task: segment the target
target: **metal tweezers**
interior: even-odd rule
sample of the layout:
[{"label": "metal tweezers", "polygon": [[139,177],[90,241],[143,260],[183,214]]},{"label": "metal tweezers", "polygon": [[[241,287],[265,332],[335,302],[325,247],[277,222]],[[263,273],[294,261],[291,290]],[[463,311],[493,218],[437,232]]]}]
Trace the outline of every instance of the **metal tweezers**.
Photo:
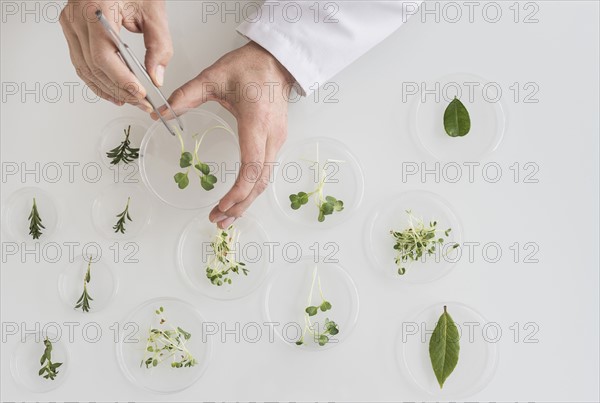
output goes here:
[{"label": "metal tweezers", "polygon": [[[110,25],[103,15],[101,10],[96,10],[96,16],[116,46],[122,59],[132,73],[137,75],[132,67],[133,64],[144,76],[161,100],[176,120],[179,127],[183,132],[183,126],[181,121],[173,110],[165,97],[157,86],[153,82],[147,71],[134,54],[126,43],[123,42],[118,34]],[[176,135],[172,127],[166,121],[158,110],[156,106],[147,95],[146,99],[149,103],[169,132],[174,136]]]}]

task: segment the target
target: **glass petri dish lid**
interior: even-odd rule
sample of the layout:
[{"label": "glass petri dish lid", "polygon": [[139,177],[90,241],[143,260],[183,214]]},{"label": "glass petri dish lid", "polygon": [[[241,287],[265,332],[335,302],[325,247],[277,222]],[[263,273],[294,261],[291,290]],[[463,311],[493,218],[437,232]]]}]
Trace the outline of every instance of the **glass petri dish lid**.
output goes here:
[{"label": "glass petri dish lid", "polygon": [[[52,238],[60,224],[59,217],[59,211],[55,197],[48,192],[40,188],[34,187],[25,187],[14,192],[8,199],[3,209],[3,227],[11,238],[17,241],[24,242],[46,242]],[[41,234],[39,238],[35,241],[29,233],[29,229],[30,221],[29,216],[32,210],[34,198],[41,224],[46,228],[40,228]]]}]

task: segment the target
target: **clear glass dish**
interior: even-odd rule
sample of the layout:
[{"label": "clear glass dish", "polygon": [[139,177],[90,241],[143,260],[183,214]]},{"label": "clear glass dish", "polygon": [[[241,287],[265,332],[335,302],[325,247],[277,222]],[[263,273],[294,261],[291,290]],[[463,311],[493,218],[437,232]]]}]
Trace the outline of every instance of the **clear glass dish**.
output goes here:
[{"label": "clear glass dish", "polygon": [[248,212],[234,223],[238,238],[234,246],[236,260],[245,263],[249,274],[231,274],[232,284],[213,285],[205,273],[208,260],[214,255],[210,245],[218,231],[216,225],[208,221],[207,214],[202,214],[190,222],[185,228],[180,237],[177,252],[178,266],[187,284],[210,298],[222,300],[231,300],[241,298],[248,295],[257,289],[263,282],[268,272],[270,259],[267,234],[257,219]]},{"label": "clear glass dish", "polygon": [[[149,124],[138,118],[137,117],[120,117],[113,120],[106,124],[102,129],[98,146],[100,159],[107,168],[114,168],[106,154],[111,150],[119,146],[125,139],[125,131],[130,125],[129,135],[130,147],[135,148],[140,148],[144,136],[148,129]],[[118,167],[129,172],[131,168],[126,168],[126,164],[120,162]],[[138,159],[128,165],[135,165],[137,170]]]},{"label": "clear glass dish", "polygon": [[[4,228],[11,239],[20,242],[45,242],[52,239],[59,225],[59,213],[56,200],[50,193],[42,189],[35,187],[25,187],[14,192],[8,199],[4,206],[2,219]],[[42,234],[38,240],[33,240],[31,235],[29,235],[29,218],[33,205],[34,197],[36,200],[36,207],[45,229],[41,229]]]},{"label": "clear glass dish", "polygon": [[[150,222],[152,209],[148,197],[146,190],[139,185],[118,183],[110,185],[103,190],[95,199],[92,206],[92,220],[97,231],[106,238],[123,240],[133,238],[142,232]],[[113,228],[119,219],[117,215],[123,212],[128,203],[128,211],[131,221],[127,219],[124,225],[125,233],[117,232]]]},{"label": "clear glass dish", "polygon": [[167,204],[180,209],[198,209],[211,206],[222,198],[235,182],[240,165],[240,153],[238,139],[228,124],[217,115],[202,109],[194,109],[180,116],[186,131],[182,135],[186,151],[193,152],[196,138],[203,138],[198,153],[200,161],[210,166],[210,173],[217,177],[217,182],[213,190],[207,191],[202,188],[198,176],[190,168],[189,177],[189,185],[184,189],[180,189],[174,179],[174,175],[179,172],[185,172],[186,168],[180,168],[181,146],[179,139],[168,132],[165,126],[159,121],[152,124],[142,141],[139,160],[141,177],[144,184],[154,195]]},{"label": "clear glass dish", "polygon": [[[452,249],[452,245],[462,243],[462,227],[458,218],[449,203],[435,193],[424,191],[409,191],[387,199],[377,207],[367,225],[367,253],[375,269],[398,282],[409,283],[426,283],[434,281],[448,274],[460,258],[460,252]],[[395,239],[390,233],[391,229],[399,232],[409,227],[407,209],[416,217],[422,219],[428,228],[430,221],[437,221],[438,236],[442,236],[444,240],[442,249],[437,248],[436,253],[421,260],[404,265],[406,272],[402,275],[398,275],[398,267],[395,262],[396,253],[394,249]],[[449,237],[445,237],[443,232],[450,227]]]},{"label": "clear glass dish", "polygon": [[[407,377],[419,388],[435,398],[444,400],[451,399],[464,399],[477,393],[489,384],[495,372],[498,360],[497,335],[491,330],[484,330],[487,323],[484,317],[471,307],[457,302],[440,302],[421,311],[408,321],[403,323],[396,339],[396,354],[402,373]],[[433,330],[443,310],[445,304],[449,313],[458,327],[460,336],[460,348],[458,364],[445,382],[443,389],[440,388],[432,368],[429,353],[429,344]]]},{"label": "clear glass dish", "polygon": [[[420,92],[416,95],[409,121],[411,132],[415,140],[425,151],[438,160],[449,162],[477,161],[482,159],[497,149],[504,136],[506,125],[505,114],[501,99],[497,99],[495,89],[498,85],[476,75],[465,73],[454,73],[422,84],[429,93],[424,94]],[[444,113],[449,103],[453,100],[456,95],[468,110],[471,122],[471,128],[469,133],[462,137],[451,137],[446,134],[443,122]]]},{"label": "clear glass dish", "polygon": [[[333,139],[322,137],[305,140],[285,146],[278,161],[275,171],[275,180],[271,187],[271,193],[278,208],[286,218],[295,223],[321,229],[334,227],[348,219],[360,207],[364,192],[364,178],[362,168],[358,160],[343,143]],[[292,209],[289,196],[301,192],[309,193],[314,191],[320,183],[322,172],[324,176],[323,197],[332,196],[344,202],[344,210],[326,216],[323,222],[318,221],[319,210],[315,202],[314,196],[309,199],[308,203],[296,210]]]},{"label": "clear glass dish", "polygon": [[[202,375],[208,366],[211,356],[211,339],[203,334],[204,320],[194,306],[178,299],[165,297],[155,299],[145,302],[135,309],[121,324],[123,333],[116,347],[117,359],[120,366],[125,375],[134,385],[152,392],[164,394],[178,392],[186,389],[193,385]],[[150,328],[160,326],[156,313],[163,306],[165,319],[174,328],[179,327],[191,334],[191,338],[185,342],[187,348],[198,363],[192,367],[174,368],[167,362],[161,363],[155,367],[147,368],[143,363],[147,349],[147,340]]]},{"label": "clear glass dish", "polygon": [[[92,260],[90,268],[90,281],[87,285],[87,289],[89,296],[93,299],[90,303],[90,311],[84,314],[89,314],[101,311],[110,304],[116,295],[118,288],[118,279],[110,266],[96,256],[91,256]],[[80,256],[74,258],[73,262],[69,263],[63,272],[59,274],[58,281],[58,287],[60,298],[69,309],[75,310],[84,313],[80,308],[76,309],[75,306],[83,292],[83,285],[87,270],[89,261],[89,257]]]},{"label": "clear glass dish", "polygon": [[[280,339],[295,349],[307,351],[320,351],[334,347],[345,341],[350,335],[358,319],[359,307],[358,291],[354,282],[347,272],[338,263],[323,263],[320,258],[316,259],[319,263],[315,263],[314,257],[301,259],[297,262],[278,269],[277,273],[268,284],[265,299],[265,311],[267,321],[279,323],[274,329]],[[305,328],[305,309],[309,306],[315,306],[321,304],[321,297],[318,288],[318,276],[314,284],[313,299],[309,302],[310,293],[316,266],[324,298],[332,305],[331,309],[325,312],[319,311],[317,315],[311,317],[312,324],[320,324],[315,328],[323,331],[325,318],[330,319],[338,325],[339,333],[334,336],[329,336],[330,340],[326,345],[320,346],[308,331],[304,337],[304,342],[301,346],[296,345]]]},{"label": "clear glass dish", "polygon": [[[40,393],[45,393],[58,388],[63,384],[69,375],[70,361],[70,357],[66,344],[56,334],[48,332],[44,334],[40,333],[28,334],[21,340],[19,340],[12,353],[10,361],[10,368],[12,376],[18,384],[33,392]],[[57,370],[57,375],[54,380],[46,379],[39,375],[39,372],[42,367],[40,363],[40,358],[44,354],[45,348],[44,341],[47,336],[52,345],[52,349],[51,358],[53,363],[63,363]]]}]

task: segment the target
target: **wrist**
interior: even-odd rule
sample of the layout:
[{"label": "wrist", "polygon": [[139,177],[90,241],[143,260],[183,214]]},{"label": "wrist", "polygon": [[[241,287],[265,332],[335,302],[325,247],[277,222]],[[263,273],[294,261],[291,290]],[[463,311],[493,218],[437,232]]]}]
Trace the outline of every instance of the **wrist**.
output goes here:
[{"label": "wrist", "polygon": [[279,82],[285,85],[287,84],[291,86],[296,83],[294,76],[288,71],[286,67],[282,64],[267,50],[255,42],[254,41],[250,41],[247,46],[251,47],[261,54],[262,56],[261,58],[266,61],[267,65],[277,75]]}]

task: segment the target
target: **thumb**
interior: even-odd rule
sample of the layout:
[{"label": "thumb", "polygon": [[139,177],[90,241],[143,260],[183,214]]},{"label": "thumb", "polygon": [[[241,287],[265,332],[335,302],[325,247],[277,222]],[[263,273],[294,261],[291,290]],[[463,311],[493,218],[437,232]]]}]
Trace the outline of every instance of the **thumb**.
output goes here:
[{"label": "thumb", "polygon": [[[203,72],[173,92],[169,98],[168,102],[175,113],[179,116],[187,110],[195,108],[209,101],[217,101],[223,106],[231,112],[230,105],[223,101],[219,95],[219,85],[205,79],[206,74]],[[168,116],[169,112],[165,105],[159,109],[162,116],[169,119],[173,116]],[[158,119],[158,115],[152,114],[153,118]]]},{"label": "thumb", "polygon": [[173,47],[171,37],[169,30],[166,12],[164,4],[149,8],[144,14],[142,25],[143,38],[146,50],[145,61],[145,66],[154,83],[159,87],[163,85],[164,79],[165,69],[173,55]]}]

